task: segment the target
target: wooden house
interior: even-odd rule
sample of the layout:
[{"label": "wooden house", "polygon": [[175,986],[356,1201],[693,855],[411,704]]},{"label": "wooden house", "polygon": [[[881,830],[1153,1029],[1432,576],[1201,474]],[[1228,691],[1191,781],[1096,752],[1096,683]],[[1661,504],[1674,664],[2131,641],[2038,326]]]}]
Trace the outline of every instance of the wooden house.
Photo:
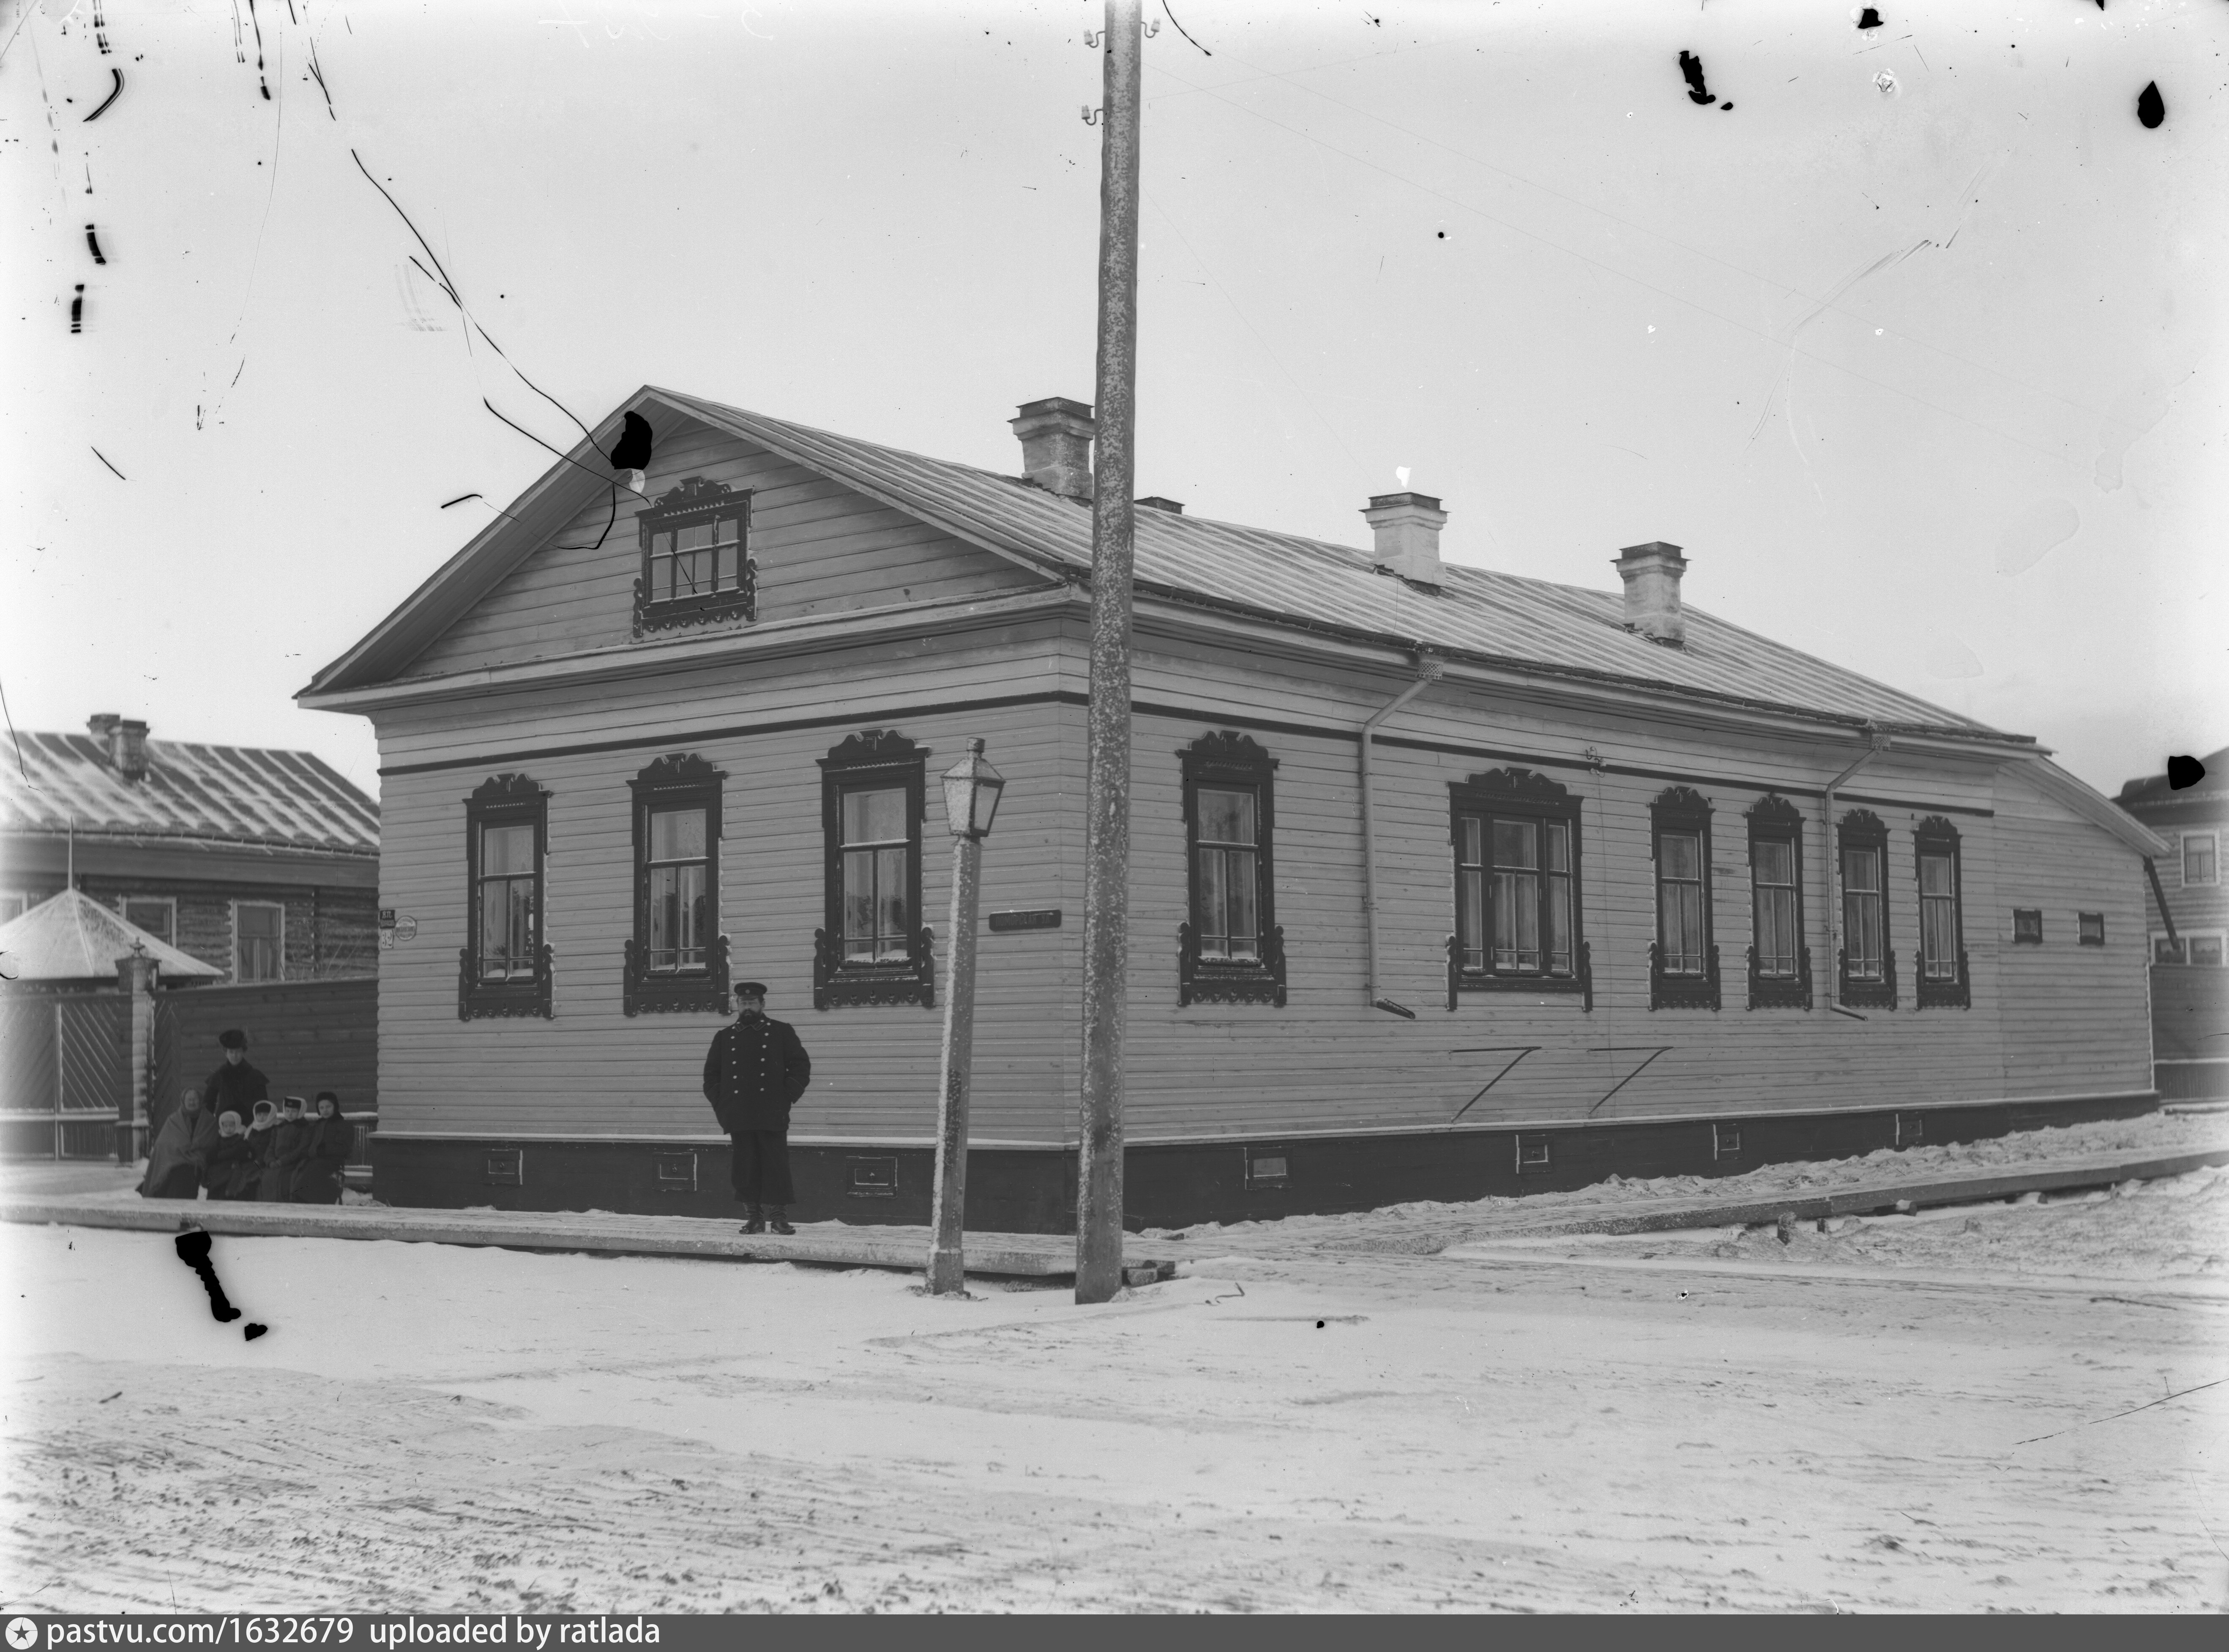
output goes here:
[{"label": "wooden house", "polygon": [[[1158,498],[1138,508],[1126,1133],[1129,1219],[1168,1224],[1581,1185],[1612,1173],[1712,1173],[2150,1108],[2142,863],[2160,841],[2039,749],[1685,607],[1677,547],[1636,545],[1615,559],[1622,589],[1572,588],[1442,561],[1439,502],[1406,492],[1362,502],[1371,550],[1195,517]],[[922,1221],[928,1213],[950,849],[933,781],[980,735],[1008,783],[985,858],[968,1215],[974,1226],[1059,1231],[1072,1222],[1084,820],[1091,410],[1057,398],[1021,409],[1017,474],[994,474],[646,387],[300,694],[303,704],[371,717],[383,763],[382,903],[412,937],[382,953],[380,1196],[396,1202],[727,1212],[726,1153],[698,1084],[731,979],[762,979],[815,1062],[792,1133],[805,1217]],[[2097,944],[2019,942],[2015,913],[2039,906],[2098,915]],[[603,458],[629,412],[655,431],[644,492],[625,491]]]},{"label": "wooden house", "polygon": [[2147,922],[2150,938],[2155,1077],[2162,1094],[2182,1099],[2229,1096],[2229,887],[2220,877],[2219,858],[2229,836],[2229,748],[2201,759],[2200,778],[2177,789],[2165,773],[2128,781],[2116,799],[2121,807],[2161,836],[2168,849],[2164,859],[2153,864],[2147,892]]}]

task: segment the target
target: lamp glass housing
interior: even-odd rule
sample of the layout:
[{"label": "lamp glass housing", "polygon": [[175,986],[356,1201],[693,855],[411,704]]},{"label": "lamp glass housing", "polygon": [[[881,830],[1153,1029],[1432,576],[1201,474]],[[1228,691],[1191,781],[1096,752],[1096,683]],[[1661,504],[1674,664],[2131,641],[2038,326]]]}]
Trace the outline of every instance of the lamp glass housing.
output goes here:
[{"label": "lamp glass housing", "polygon": [[989,835],[1005,781],[983,755],[984,740],[970,739],[968,755],[941,777],[949,830],[954,837],[980,839]]}]

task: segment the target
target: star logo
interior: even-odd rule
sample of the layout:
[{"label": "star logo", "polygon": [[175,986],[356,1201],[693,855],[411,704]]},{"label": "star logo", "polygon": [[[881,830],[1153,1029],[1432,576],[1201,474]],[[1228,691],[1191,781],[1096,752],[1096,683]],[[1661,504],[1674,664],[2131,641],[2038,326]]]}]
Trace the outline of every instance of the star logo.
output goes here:
[{"label": "star logo", "polygon": [[8,1623],[5,1633],[8,1644],[16,1652],[26,1652],[35,1644],[39,1637],[36,1627],[32,1620],[20,1616],[11,1619]]}]

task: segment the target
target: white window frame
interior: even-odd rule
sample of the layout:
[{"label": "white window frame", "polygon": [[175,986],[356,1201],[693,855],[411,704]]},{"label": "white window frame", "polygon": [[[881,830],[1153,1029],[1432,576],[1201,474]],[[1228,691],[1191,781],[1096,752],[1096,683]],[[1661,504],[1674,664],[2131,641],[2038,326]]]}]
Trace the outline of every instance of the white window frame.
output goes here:
[{"label": "white window frame", "polygon": [[[2219,833],[2213,832],[2194,832],[2180,833],[2177,845],[2177,867],[2181,887],[2214,887],[2219,884]],[[2187,845],[2201,839],[2211,845],[2213,852],[2214,875],[2209,878],[2194,881],[2187,877]]]},{"label": "white window frame", "polygon": [[0,890],[0,901],[13,901],[20,903],[16,912],[0,918],[0,922],[9,922],[29,910],[34,903],[30,891],[18,889]]},{"label": "white window frame", "polygon": [[[2175,939],[2181,945],[2181,956],[2179,960],[2168,961],[2179,967],[2229,967],[2229,931],[2219,929],[2201,929],[2194,931],[2178,928]],[[2212,941],[2221,948],[2224,962],[2219,965],[2194,965],[2189,962],[2191,944],[2194,940]],[[2155,964],[2160,963],[2159,948],[2169,940],[2165,930],[2151,931],[2150,960]]]},{"label": "white window frame", "polygon": [[234,901],[231,903],[232,930],[233,979],[235,983],[246,983],[248,980],[242,972],[241,911],[243,907],[267,907],[274,909],[279,913],[277,963],[277,974],[268,977],[256,978],[259,983],[263,980],[283,982],[286,979],[286,906],[282,901]]},{"label": "white window frame", "polygon": [[162,904],[169,909],[170,916],[168,943],[175,948],[177,944],[177,897],[127,894],[118,897],[116,911],[128,922],[132,922],[128,909],[132,905]]}]

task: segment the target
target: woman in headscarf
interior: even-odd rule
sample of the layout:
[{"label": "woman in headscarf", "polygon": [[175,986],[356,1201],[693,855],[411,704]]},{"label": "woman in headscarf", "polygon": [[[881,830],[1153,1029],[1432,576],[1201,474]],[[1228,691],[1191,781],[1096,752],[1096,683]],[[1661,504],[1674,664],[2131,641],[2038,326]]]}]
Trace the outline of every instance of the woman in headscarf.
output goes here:
[{"label": "woman in headscarf", "polygon": [[305,1115],[303,1098],[295,1094],[284,1097],[284,1109],[272,1132],[272,1144],[265,1161],[256,1198],[265,1202],[285,1202],[291,1198],[293,1180],[308,1145],[310,1122]]},{"label": "woman in headscarf", "polygon": [[252,1159],[252,1149],[238,1113],[228,1109],[218,1115],[218,1135],[203,1155],[201,1181],[211,1200],[232,1199],[252,1195],[257,1172]]},{"label": "woman in headscarf", "polygon": [[308,1145],[295,1173],[292,1194],[293,1202],[336,1205],[341,1201],[344,1167],[353,1148],[354,1126],[342,1117],[337,1096],[331,1090],[322,1090],[315,1096],[316,1117],[309,1122]]},{"label": "woman in headscarf", "polygon": [[199,1196],[201,1167],[196,1145],[202,1119],[198,1092],[189,1089],[183,1092],[178,1106],[158,1130],[150,1147],[147,1169],[138,1191],[143,1198],[196,1199]]}]

